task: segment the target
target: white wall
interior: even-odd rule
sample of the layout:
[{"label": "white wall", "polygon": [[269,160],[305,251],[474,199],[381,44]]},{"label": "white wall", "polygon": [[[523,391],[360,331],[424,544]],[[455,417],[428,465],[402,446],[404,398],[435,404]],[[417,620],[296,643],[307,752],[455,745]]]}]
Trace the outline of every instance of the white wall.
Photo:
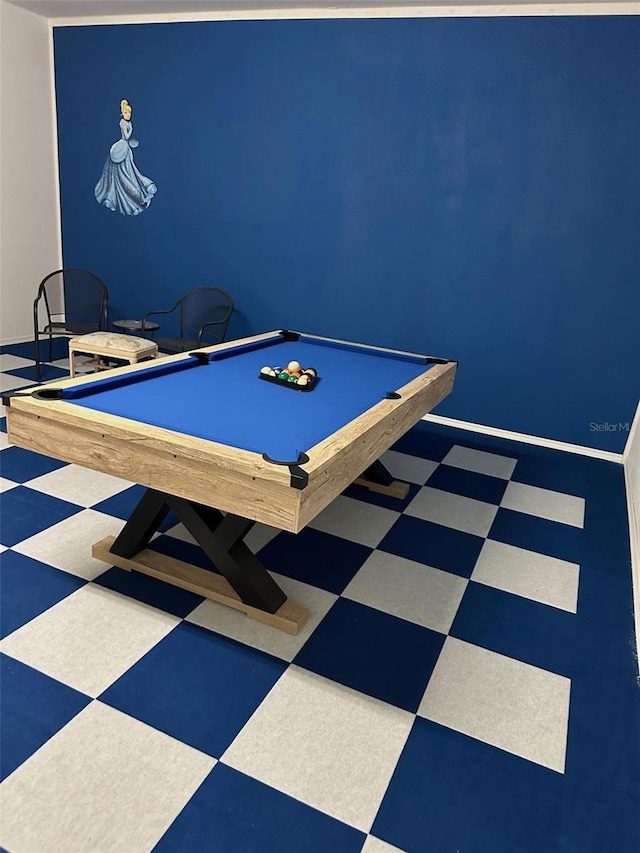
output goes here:
[{"label": "white wall", "polygon": [[625,450],[623,458],[628,508],[631,545],[632,573],[634,592],[634,602],[636,626],[636,637],[639,659],[640,657],[640,403],[639,403]]},{"label": "white wall", "polygon": [[38,284],[46,274],[61,265],[58,189],[54,123],[50,25],[46,19],[0,0],[0,70],[1,92],[0,125],[0,344],[32,338],[32,307]]}]

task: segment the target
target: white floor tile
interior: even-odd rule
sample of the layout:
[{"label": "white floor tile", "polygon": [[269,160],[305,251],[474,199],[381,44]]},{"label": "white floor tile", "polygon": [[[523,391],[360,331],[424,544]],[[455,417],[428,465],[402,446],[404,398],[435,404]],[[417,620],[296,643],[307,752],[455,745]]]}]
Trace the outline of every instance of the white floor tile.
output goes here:
[{"label": "white floor tile", "polygon": [[361,851],[361,853],[404,853],[401,849],[391,845],[373,836],[369,835],[366,839]]},{"label": "white floor tile", "polygon": [[96,696],[101,693],[163,638],[180,622],[178,618],[96,585],[87,584],[14,632],[0,642],[0,650],[13,657],[90,696]]},{"label": "white floor tile", "polygon": [[0,542],[0,553],[5,552],[3,551],[7,550],[7,546],[3,545]]},{"label": "white floor tile", "polygon": [[[245,544],[249,547],[252,552],[256,554],[279,534],[281,531],[276,528],[257,522],[244,539]],[[181,522],[165,532],[165,534],[192,544],[197,544],[195,540]]]},{"label": "white floor tile", "polygon": [[308,525],[309,527],[371,547],[376,547],[388,532],[400,515],[399,512],[391,510],[340,495]]},{"label": "white floor tile", "polygon": [[221,759],[225,763],[334,817],[366,832],[370,829],[413,723],[414,715],[291,665],[281,677]]},{"label": "white floor tile", "polygon": [[487,536],[498,510],[498,506],[427,486],[420,490],[404,512],[409,515],[481,537]]},{"label": "white floor tile", "polygon": [[278,529],[265,524],[256,523],[244,539],[245,543],[254,554],[256,554],[276,537],[281,531]]},{"label": "white floor tile", "polygon": [[14,488],[19,484],[12,481],[6,478],[0,477],[0,494]]},{"label": "white floor tile", "polygon": [[571,683],[570,679],[448,636],[418,711],[419,715],[558,772],[564,773]]},{"label": "white floor tile", "polygon": [[442,461],[444,464],[470,471],[508,480],[513,473],[517,459],[455,445],[448,453]]},{"label": "white floor tile", "polygon": [[26,367],[33,367],[34,363],[33,359],[29,359],[17,356],[7,353],[2,353],[0,356],[0,372],[6,372],[4,371],[14,370]]},{"label": "white floor tile", "polygon": [[87,580],[92,580],[107,570],[109,565],[92,557],[91,553],[92,545],[108,535],[117,535],[125,523],[121,520],[91,509],[86,509],[73,516],[15,545],[14,550]]},{"label": "white floor tile", "polygon": [[[0,431],[0,451],[10,446],[9,440],[6,432]],[[0,463],[0,471],[1,469],[1,461]]]},{"label": "white floor tile", "polygon": [[[76,369],[87,367],[87,365],[93,362],[93,356],[77,355],[75,358]],[[70,366],[69,357],[62,358],[49,363],[50,364],[64,370],[70,371]],[[91,367],[86,369],[92,369]]]},{"label": "white floor tile", "polygon": [[471,580],[574,613],[577,612],[578,591],[580,567],[576,564],[492,540],[486,540],[475,566]]},{"label": "white floor tile", "polygon": [[310,614],[307,622],[297,635],[293,636],[276,630],[257,621],[250,619],[240,612],[210,600],[206,600],[187,616],[185,620],[265,652],[286,661],[292,661],[337,599],[336,595],[276,573],[270,573],[286,594],[289,599],[309,608]]},{"label": "white floor tile", "polygon": [[91,470],[74,464],[70,464],[29,481],[28,487],[58,498],[86,507],[90,507],[117,494],[131,486],[131,482],[100,472]]},{"label": "white floor tile", "polygon": [[454,619],[468,583],[466,578],[384,552],[376,550],[369,557],[344,591],[342,596],[436,631],[447,634]]},{"label": "white floor tile", "polygon": [[5,393],[20,388],[33,386],[37,383],[26,379],[8,374],[2,374],[0,377],[0,392]]},{"label": "white floor tile", "polygon": [[3,817],[0,844],[14,853],[130,853],[151,851],[214,766],[216,760],[137,720],[98,702],[92,702],[3,782],[0,791]]},{"label": "white floor tile", "polygon": [[580,528],[584,527],[584,520],[585,502],[583,498],[511,481],[508,485],[501,502],[502,507]]},{"label": "white floor tile", "polygon": [[420,485],[424,485],[430,477],[439,466],[439,463],[391,450],[385,453],[380,460],[388,469],[393,476],[399,480]]}]

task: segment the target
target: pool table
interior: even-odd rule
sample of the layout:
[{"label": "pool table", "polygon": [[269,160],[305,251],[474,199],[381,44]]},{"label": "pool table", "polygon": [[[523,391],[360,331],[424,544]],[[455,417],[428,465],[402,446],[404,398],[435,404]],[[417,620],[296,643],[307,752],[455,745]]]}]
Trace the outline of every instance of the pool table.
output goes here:
[{"label": "pool table", "polygon": [[[5,398],[9,441],[20,446],[147,486],[145,494],[118,536],[95,543],[93,555],[123,569],[138,570],[240,609],[253,618],[295,634],[307,618],[307,609],[290,601],[242,540],[256,521],[297,533],[352,482],[401,498],[409,486],[396,482],[378,458],[452,390],[458,362],[289,331],[276,331],[136,365],[16,392]],[[146,548],[171,508],[201,546],[219,573],[197,568]],[[306,392],[260,380],[261,367],[285,366],[293,359],[318,371],[313,389]]]}]

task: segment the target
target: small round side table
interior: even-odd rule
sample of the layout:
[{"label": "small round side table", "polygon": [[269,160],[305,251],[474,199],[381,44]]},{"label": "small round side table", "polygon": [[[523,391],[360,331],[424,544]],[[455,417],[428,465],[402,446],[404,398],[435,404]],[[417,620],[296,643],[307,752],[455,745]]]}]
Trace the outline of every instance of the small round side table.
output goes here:
[{"label": "small round side table", "polygon": [[[113,327],[122,330],[126,333],[133,334],[142,332],[142,320],[122,319],[111,322]],[[151,321],[147,321],[144,326],[144,331],[153,333],[160,328],[159,324]]]}]

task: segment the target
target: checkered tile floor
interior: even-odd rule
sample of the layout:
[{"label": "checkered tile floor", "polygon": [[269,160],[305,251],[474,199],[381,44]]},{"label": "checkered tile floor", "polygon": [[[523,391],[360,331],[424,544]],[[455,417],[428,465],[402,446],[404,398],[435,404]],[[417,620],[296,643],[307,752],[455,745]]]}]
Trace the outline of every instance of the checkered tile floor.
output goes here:
[{"label": "checkered tile floor", "polygon": [[[622,468],[615,465],[422,424],[402,439],[384,460],[396,476],[412,483],[404,503],[350,488],[297,537],[258,525],[248,541],[290,596],[309,606],[313,617],[298,637],[284,635],[193,594],[99,563],[90,557],[90,544],[119,528],[142,492],[139,486],[9,446],[0,432],[2,484],[1,732],[0,844],[11,853],[274,852],[547,853],[636,853],[640,848],[640,695],[635,658],[628,539]],[[203,558],[176,519],[168,521],[152,547],[198,564]],[[2,349],[2,391],[29,383],[32,369],[24,345]],[[65,367],[60,353],[43,378],[56,378]]]}]

